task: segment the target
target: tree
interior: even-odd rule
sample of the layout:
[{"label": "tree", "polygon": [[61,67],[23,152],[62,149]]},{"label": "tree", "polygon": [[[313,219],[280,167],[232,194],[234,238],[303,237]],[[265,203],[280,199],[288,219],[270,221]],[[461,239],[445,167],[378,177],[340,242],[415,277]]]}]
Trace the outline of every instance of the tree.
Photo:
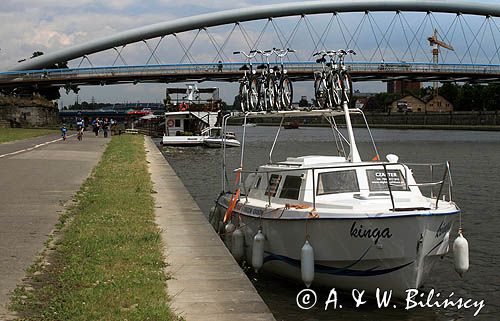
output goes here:
[{"label": "tree", "polygon": [[[34,94],[38,94],[48,100],[55,100],[60,98],[60,86],[29,86],[17,87],[7,91],[3,91],[4,93],[9,95],[26,96],[33,96]],[[58,62],[51,66],[46,67],[45,69],[67,69],[68,67],[67,62]],[[68,94],[71,91],[78,93],[79,89],[77,85],[68,84],[63,87]],[[29,59],[32,59],[40,56],[44,54],[42,51],[35,51]],[[27,60],[26,59],[22,59],[19,62]]]},{"label": "tree", "polygon": [[302,96],[298,104],[300,108],[301,107],[309,107],[309,103],[306,97],[304,96]]},{"label": "tree", "polygon": [[233,107],[232,105],[233,110],[241,110],[241,99],[240,95],[236,95],[234,98]]}]

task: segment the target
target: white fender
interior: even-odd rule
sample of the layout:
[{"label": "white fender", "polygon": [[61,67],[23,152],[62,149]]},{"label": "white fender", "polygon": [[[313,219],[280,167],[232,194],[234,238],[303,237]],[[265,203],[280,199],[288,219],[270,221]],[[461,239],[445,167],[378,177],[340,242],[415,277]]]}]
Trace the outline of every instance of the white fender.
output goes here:
[{"label": "white fender", "polygon": [[224,231],[225,231],[223,239],[226,242],[226,246],[230,249],[232,248],[232,235],[233,233],[236,229],[235,225],[230,221],[229,223],[225,225],[225,227]]},{"label": "white fender", "polygon": [[263,266],[264,250],[265,237],[262,233],[260,228],[258,232],[255,236],[253,240],[252,253],[252,266],[255,270],[255,272],[259,272],[257,271]]},{"label": "white fender", "polygon": [[214,206],[212,207],[211,208],[209,214],[209,221],[212,226],[214,226],[214,222],[216,222],[216,216],[215,218],[216,214],[216,207]]},{"label": "white fender", "polygon": [[236,261],[241,261],[244,255],[244,237],[243,233],[240,229],[236,229],[232,234],[232,254]]},{"label": "white fender", "polygon": [[468,271],[469,267],[469,249],[468,242],[463,236],[460,231],[458,236],[455,240],[453,246],[454,259],[456,272],[462,277],[464,273]]},{"label": "white fender", "polygon": [[314,251],[312,247],[307,240],[301,250],[301,273],[302,279],[306,286],[309,288],[312,283],[314,279]]}]

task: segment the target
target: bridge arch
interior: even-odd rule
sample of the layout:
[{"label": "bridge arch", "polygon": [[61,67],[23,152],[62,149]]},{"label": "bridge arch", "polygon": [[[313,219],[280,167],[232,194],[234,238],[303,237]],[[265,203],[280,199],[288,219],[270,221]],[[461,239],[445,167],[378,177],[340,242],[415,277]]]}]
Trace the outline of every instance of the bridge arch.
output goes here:
[{"label": "bridge arch", "polygon": [[436,12],[500,17],[500,4],[468,2],[464,1],[430,0],[326,0],[322,1],[316,1],[285,3],[228,10],[181,18],[171,21],[159,23],[133,29],[63,49],[21,62],[9,69],[13,71],[41,69],[59,62],[70,60],[94,53],[145,40],[192,30],[254,20],[292,16],[340,12],[393,11]]}]

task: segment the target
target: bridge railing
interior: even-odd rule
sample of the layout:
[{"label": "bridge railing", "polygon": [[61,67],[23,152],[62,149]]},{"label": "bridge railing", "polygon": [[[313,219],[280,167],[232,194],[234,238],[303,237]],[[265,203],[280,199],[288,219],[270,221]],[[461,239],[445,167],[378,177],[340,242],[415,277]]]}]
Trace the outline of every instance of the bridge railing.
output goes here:
[{"label": "bridge railing", "polygon": [[[206,74],[238,74],[243,73],[239,69],[245,62],[228,62],[224,63],[192,64],[135,65],[129,66],[96,67],[88,68],[53,69],[0,72],[0,82],[19,82],[31,80],[48,80],[52,78],[63,79],[85,79],[91,77],[98,77],[135,76],[173,75]],[[451,73],[477,75],[500,75],[500,65],[486,64],[439,64],[416,62],[350,62],[345,64],[352,73],[396,74],[421,73]],[[317,63],[310,61],[303,62],[286,62],[285,66],[289,73],[311,73],[322,68]]]}]

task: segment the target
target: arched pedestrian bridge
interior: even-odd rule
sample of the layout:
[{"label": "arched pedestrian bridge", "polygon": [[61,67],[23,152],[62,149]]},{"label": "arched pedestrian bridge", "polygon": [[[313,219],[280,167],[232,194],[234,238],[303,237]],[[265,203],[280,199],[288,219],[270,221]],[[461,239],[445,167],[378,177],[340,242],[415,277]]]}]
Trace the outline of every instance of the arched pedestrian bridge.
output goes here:
[{"label": "arched pedestrian bridge", "polygon": [[[204,14],[146,26],[77,45],[21,62],[7,71],[0,73],[0,87],[30,85],[42,86],[63,85],[100,85],[143,82],[224,81],[237,81],[242,73],[238,68],[247,61],[231,53],[236,50],[270,49],[274,47],[295,49],[297,53],[287,56],[286,64],[290,76],[296,80],[309,80],[320,66],[313,61],[312,53],[325,49],[353,48],[358,53],[346,62],[355,81],[395,80],[479,82],[500,82],[500,4],[468,1],[415,0],[329,0],[278,4]],[[433,34],[441,43],[452,45],[453,51],[439,47],[438,62],[434,61],[429,39]],[[70,69],[48,69],[55,64],[67,61]]]}]

